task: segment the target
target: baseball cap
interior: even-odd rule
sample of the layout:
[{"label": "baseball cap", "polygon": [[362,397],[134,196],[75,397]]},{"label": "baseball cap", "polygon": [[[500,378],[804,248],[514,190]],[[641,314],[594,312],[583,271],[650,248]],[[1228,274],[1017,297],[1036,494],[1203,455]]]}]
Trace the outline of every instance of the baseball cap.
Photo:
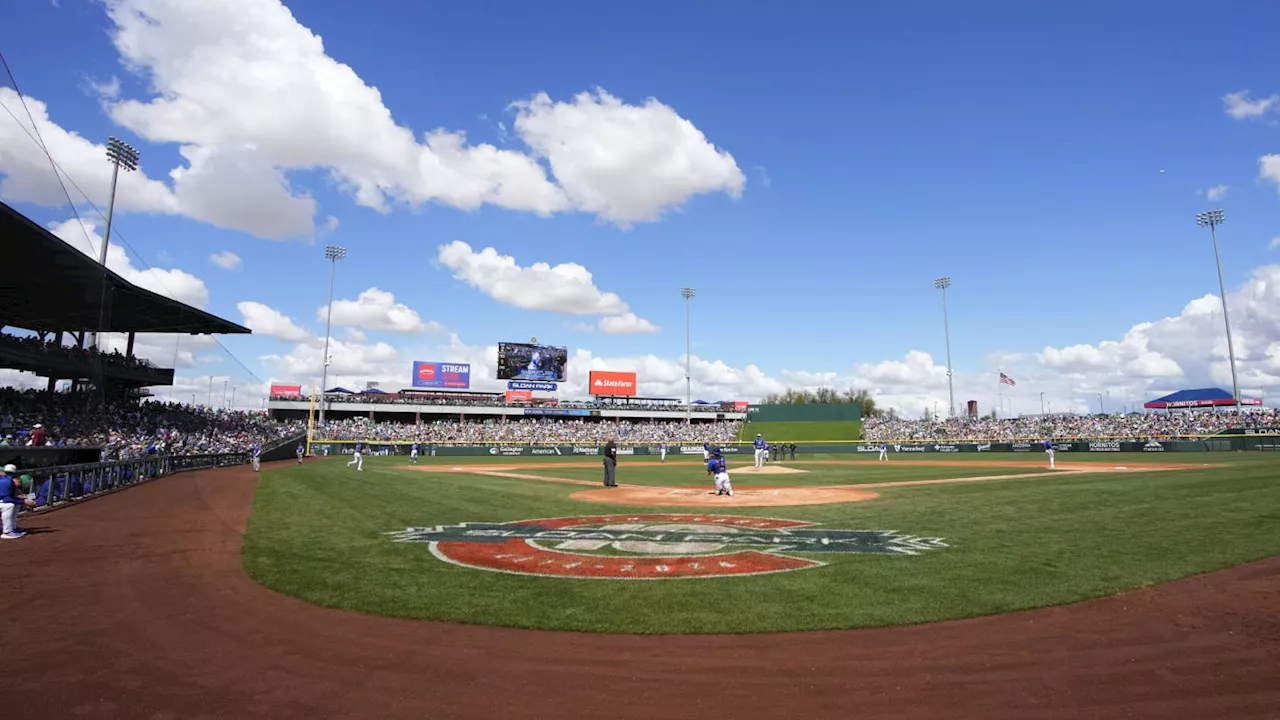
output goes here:
[{"label": "baseball cap", "polygon": [[30,491],[33,481],[32,475],[26,474],[19,477],[21,486],[24,491]]},{"label": "baseball cap", "polygon": [[13,473],[17,472],[17,467],[12,464],[8,464],[4,466],[3,471],[6,473]]},{"label": "baseball cap", "polygon": [[40,429],[44,426],[43,425],[39,423],[37,423],[33,425],[33,429]]}]

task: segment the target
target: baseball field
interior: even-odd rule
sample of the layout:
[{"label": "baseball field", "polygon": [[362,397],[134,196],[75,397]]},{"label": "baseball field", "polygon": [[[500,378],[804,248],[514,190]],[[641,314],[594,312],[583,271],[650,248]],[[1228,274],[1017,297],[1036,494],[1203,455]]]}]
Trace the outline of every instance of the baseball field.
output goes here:
[{"label": "baseball field", "polygon": [[1059,460],[1054,471],[1040,458],[987,455],[930,460],[826,456],[753,468],[750,460],[730,462],[734,496],[716,496],[700,461],[622,459],[618,468],[619,488],[601,488],[599,461],[531,458],[424,458],[414,466],[405,457],[367,458],[359,472],[340,457],[278,466],[262,473],[243,544],[242,567],[256,582],[315,605],[383,616],[549,630],[650,634],[727,634],[895,626],[1012,612],[1107,596],[1280,554],[1280,467],[1271,456],[1205,453],[1170,456],[1128,455]]}]

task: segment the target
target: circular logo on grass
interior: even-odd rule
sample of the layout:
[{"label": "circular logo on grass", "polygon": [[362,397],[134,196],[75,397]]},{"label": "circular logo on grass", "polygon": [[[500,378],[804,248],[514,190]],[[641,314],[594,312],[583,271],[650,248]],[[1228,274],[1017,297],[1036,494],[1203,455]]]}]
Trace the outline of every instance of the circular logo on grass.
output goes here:
[{"label": "circular logo on grass", "polygon": [[820,567],[827,564],[808,555],[853,554],[910,555],[948,546],[940,539],[901,535],[894,531],[821,529],[808,522],[768,518],[691,514],[638,514],[536,519],[501,523],[462,523],[388,533],[395,542],[429,543],[431,552],[442,561],[470,568],[514,574],[565,578],[650,580],[758,575]]}]

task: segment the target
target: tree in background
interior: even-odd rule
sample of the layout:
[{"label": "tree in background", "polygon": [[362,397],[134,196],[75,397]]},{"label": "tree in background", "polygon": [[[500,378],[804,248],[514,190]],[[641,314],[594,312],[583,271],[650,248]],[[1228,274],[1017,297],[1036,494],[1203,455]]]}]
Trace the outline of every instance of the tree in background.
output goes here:
[{"label": "tree in background", "polygon": [[830,388],[822,387],[812,391],[788,389],[783,394],[770,394],[763,399],[761,404],[770,405],[831,404],[859,404],[862,417],[879,416],[881,413],[869,391],[862,389],[856,390],[850,389],[840,392]]}]

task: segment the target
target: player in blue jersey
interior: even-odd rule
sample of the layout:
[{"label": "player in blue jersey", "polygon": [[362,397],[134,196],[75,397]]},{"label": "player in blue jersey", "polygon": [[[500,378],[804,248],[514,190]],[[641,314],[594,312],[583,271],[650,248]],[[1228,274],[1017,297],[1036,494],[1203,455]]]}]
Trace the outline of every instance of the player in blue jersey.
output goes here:
[{"label": "player in blue jersey", "polygon": [[411,445],[410,458],[410,464],[418,464],[419,446],[416,442]]},{"label": "player in blue jersey", "polygon": [[251,457],[252,467],[255,472],[260,471],[260,466],[261,444],[259,443],[254,445],[251,451]]},{"label": "player in blue jersey", "polygon": [[668,450],[668,446],[666,442],[662,442],[660,445],[660,453],[661,461],[665,462],[666,457]]},{"label": "player in blue jersey", "polygon": [[754,442],[754,452],[755,468],[762,468],[768,453],[768,445],[758,432]]},{"label": "player in blue jersey", "polygon": [[711,453],[712,456],[707,463],[707,473],[713,476],[715,481],[716,495],[727,495],[732,496],[732,491],[731,482],[724,459],[719,448],[715,448]]},{"label": "player in blue jersey", "polygon": [[303,443],[299,443],[296,448],[296,455],[298,463],[302,464],[304,458],[305,452],[305,448]]},{"label": "player in blue jersey", "polygon": [[887,461],[887,445],[882,442],[879,447],[879,461]]},{"label": "player in blue jersey", "polygon": [[1052,440],[1046,438],[1043,443],[1049,462],[1049,469],[1054,469],[1055,465],[1055,455]]},{"label": "player in blue jersey", "polygon": [[363,447],[361,443],[357,443],[354,447],[353,455],[353,459],[347,463],[347,466],[356,465],[357,469],[358,470],[362,471],[362,451]]},{"label": "player in blue jersey", "polygon": [[710,446],[708,442],[703,442],[704,457],[704,461],[709,461],[711,457],[711,450]]}]

